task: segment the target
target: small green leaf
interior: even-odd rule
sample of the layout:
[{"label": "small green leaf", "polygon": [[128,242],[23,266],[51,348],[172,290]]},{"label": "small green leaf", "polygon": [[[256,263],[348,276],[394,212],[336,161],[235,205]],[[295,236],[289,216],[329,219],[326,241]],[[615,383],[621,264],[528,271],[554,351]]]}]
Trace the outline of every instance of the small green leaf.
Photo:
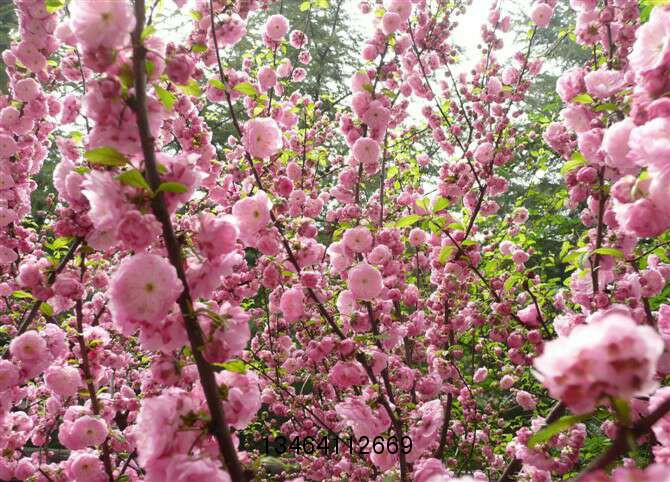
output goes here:
[{"label": "small green leaf", "polygon": [[207,51],[208,47],[204,44],[200,43],[197,43],[192,45],[191,50],[195,53],[203,53]]},{"label": "small green leaf", "polygon": [[17,290],[13,292],[11,296],[18,299],[32,299],[34,298],[32,294],[28,292],[21,290]]},{"label": "small green leaf", "polygon": [[243,82],[236,85],[235,84],[234,90],[235,90],[245,95],[253,97],[257,95],[258,95],[258,93],[251,83],[247,82]]},{"label": "small green leaf", "polygon": [[156,32],[156,27],[153,25],[147,25],[143,30],[140,38],[142,42],[147,38],[152,35]]},{"label": "small green leaf", "polygon": [[47,316],[53,316],[54,312],[53,308],[47,303],[46,302],[42,302],[39,308],[42,313]]},{"label": "small green leaf", "polygon": [[154,85],[154,89],[162,104],[165,106],[167,110],[172,110],[173,105],[176,101],[176,97],[174,94],[158,85]]},{"label": "small green leaf", "polygon": [[183,184],[178,182],[164,182],[159,185],[157,192],[165,192],[180,193],[184,193],[188,191],[188,187]]},{"label": "small green leaf", "polygon": [[226,86],[225,85],[221,80],[217,79],[210,79],[209,82],[212,86],[220,90],[226,90]]},{"label": "small green leaf", "polygon": [[594,102],[594,100],[589,94],[585,93],[583,93],[576,95],[572,100],[575,102],[585,104],[590,104]]},{"label": "small green leaf", "polygon": [[198,97],[201,95],[201,91],[200,87],[197,82],[192,78],[189,83],[184,85],[178,85],[179,89],[186,94],[191,96]]},{"label": "small green leaf", "polygon": [[441,196],[438,196],[433,204],[433,213],[437,213],[447,208],[450,204],[449,200]]},{"label": "small green leaf", "polygon": [[300,4],[299,9],[302,12],[309,10],[311,6],[311,4],[309,1],[305,1]]},{"label": "small green leaf", "polygon": [[412,214],[414,215],[409,215],[404,217],[400,219],[395,223],[395,227],[401,228],[402,227],[407,227],[412,225],[418,222],[418,221],[422,219],[422,215]]},{"label": "small green leaf", "polygon": [[129,161],[124,155],[114,148],[110,147],[100,147],[87,151],[83,156],[93,164],[97,164],[107,166],[122,166],[128,163]]},{"label": "small green leaf", "polygon": [[135,169],[131,169],[120,174],[117,179],[123,184],[141,189],[145,189],[151,191],[150,187],[148,183],[145,179],[143,175],[139,170]]},{"label": "small green leaf", "polygon": [[241,360],[231,360],[226,362],[220,363],[213,363],[214,366],[219,367],[232,372],[243,374],[247,371],[245,362]]},{"label": "small green leaf", "polygon": [[613,407],[619,421],[623,426],[628,426],[631,422],[630,418],[630,414],[631,410],[630,405],[626,400],[618,398],[612,398],[611,401]]},{"label": "small green leaf", "polygon": [[568,429],[574,425],[588,419],[591,415],[589,414],[577,416],[573,415],[561,417],[556,421],[532,435],[528,443],[528,448],[533,448],[539,444],[547,441],[557,434]]},{"label": "small green leaf", "polygon": [[445,265],[447,261],[451,255],[455,248],[455,246],[447,245],[442,248],[439,254],[438,260],[441,264]]},{"label": "small green leaf", "polygon": [[565,175],[576,168],[583,165],[587,163],[587,162],[583,155],[580,151],[575,151],[572,155],[571,159],[565,163],[562,167],[560,171],[562,175]]},{"label": "small green leaf", "polygon": [[596,249],[591,253],[596,254],[607,255],[622,258],[624,258],[624,254],[621,250],[614,248],[605,247],[601,247],[601,248]]},{"label": "small green leaf", "polygon": [[45,7],[48,13],[54,13],[63,8],[66,4],[65,0],[46,0],[45,3]]},{"label": "small green leaf", "polygon": [[91,169],[87,167],[83,166],[81,166],[73,168],[73,171],[80,174],[85,174],[92,171],[91,170]]}]

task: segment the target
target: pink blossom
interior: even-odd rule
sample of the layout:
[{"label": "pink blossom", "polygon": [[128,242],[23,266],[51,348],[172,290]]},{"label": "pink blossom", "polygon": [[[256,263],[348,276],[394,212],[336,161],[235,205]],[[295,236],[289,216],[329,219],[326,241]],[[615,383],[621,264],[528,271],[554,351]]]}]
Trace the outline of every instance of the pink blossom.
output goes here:
[{"label": "pink blossom", "polygon": [[44,378],[47,387],[56,394],[62,397],[68,397],[76,394],[82,382],[79,370],[75,367],[64,365],[66,366],[51,366],[45,371]]},{"label": "pink blossom", "polygon": [[349,271],[348,278],[348,287],[356,299],[363,300],[371,300],[376,298],[381,292],[383,286],[381,273],[377,269],[364,262],[357,265]]},{"label": "pink blossom", "polygon": [[346,362],[338,361],[331,369],[329,375],[329,381],[339,388],[347,388],[356,385],[363,385],[367,380],[367,375],[363,367],[357,362]]},{"label": "pink blossom", "polygon": [[111,279],[109,292],[110,302],[110,310],[114,320],[124,331],[138,323],[152,324],[161,322],[169,313],[178,297],[184,289],[178,277],[175,268],[163,257],[154,254],[140,253],[126,259],[119,266]]},{"label": "pink blossom", "polygon": [[654,8],[649,17],[649,21],[641,26],[636,33],[636,39],[629,57],[631,66],[637,73],[643,73],[657,68],[664,64],[668,59],[670,55],[670,25],[668,21],[668,13],[666,9],[662,8]]},{"label": "pink blossom", "polygon": [[223,471],[213,459],[205,458],[192,458],[184,454],[177,454],[169,459],[170,460],[165,469],[165,473],[169,476],[170,480],[176,482],[230,482],[231,480],[227,472]]},{"label": "pink blossom", "polygon": [[19,383],[19,371],[17,367],[10,361],[6,360],[0,360],[0,392],[1,392],[14,387]]},{"label": "pink blossom", "polygon": [[236,220],[241,236],[247,237],[255,235],[261,229],[265,227],[269,223],[271,218],[270,211],[272,205],[265,192],[261,191],[252,196],[244,198],[236,202],[232,209],[232,213]]},{"label": "pink blossom", "polygon": [[379,143],[373,139],[368,137],[362,137],[357,139],[352,148],[352,152],[355,158],[359,163],[368,164],[378,161],[381,153]]},{"label": "pink blossom", "polygon": [[243,139],[244,145],[246,149],[253,158],[266,159],[278,153],[282,146],[282,135],[277,124],[273,118],[257,118],[249,120],[246,124]]},{"label": "pink blossom", "polygon": [[284,15],[276,14],[269,17],[265,25],[265,32],[268,37],[276,42],[281,41],[284,36],[285,36],[289,29],[289,25],[288,21]]},{"label": "pink blossom", "polygon": [[230,219],[223,217],[216,217],[208,213],[203,213],[200,218],[200,229],[197,235],[196,240],[199,249],[208,259],[213,260],[222,255],[225,255],[235,250],[238,234],[238,228],[234,223],[234,219]]},{"label": "pink blossom", "polygon": [[9,349],[13,357],[24,363],[33,363],[37,361],[42,360],[48,355],[47,348],[47,344],[44,338],[39,335],[35,330],[30,330],[12,340],[9,346]]},{"label": "pink blossom", "polygon": [[523,390],[519,390],[516,394],[515,398],[518,404],[525,410],[532,410],[537,406],[537,401],[533,395],[528,392]]},{"label": "pink blossom", "polygon": [[280,309],[283,314],[284,318],[287,322],[292,322],[300,319],[304,313],[304,296],[302,288],[299,285],[285,291],[282,295],[280,303]]},{"label": "pink blossom", "polygon": [[223,404],[227,420],[230,425],[238,429],[244,429],[252,420],[261,406],[260,396],[259,381],[256,375],[252,372],[248,372],[244,374],[228,371],[224,371],[216,374],[217,383],[226,387],[228,395]]},{"label": "pink blossom", "polygon": [[88,48],[94,48],[100,46],[111,48],[122,47],[128,40],[129,34],[135,26],[135,17],[129,3],[125,1],[103,0],[92,1],[88,0],[73,0],[70,6],[71,14],[71,29],[78,41]]},{"label": "pink blossom", "polygon": [[402,22],[400,15],[394,12],[388,12],[383,15],[382,21],[382,29],[385,34],[389,35],[395,32],[399,29]]},{"label": "pink blossom", "polygon": [[619,311],[604,316],[590,324],[576,326],[567,337],[560,337],[547,343],[543,354],[535,359],[534,364],[541,382],[546,386],[553,397],[562,400],[575,414],[588,413],[607,396],[629,399],[638,394],[647,393],[654,385],[653,378],[658,360],[664,348],[663,340],[650,326],[638,326],[634,320]]},{"label": "pink blossom", "polygon": [[366,436],[371,439],[379,435],[390,427],[391,421],[383,407],[378,407],[374,413],[370,407],[364,400],[359,397],[350,397],[345,401],[334,406],[337,414],[347,425],[351,427],[356,437]]},{"label": "pink blossom", "polygon": [[629,136],[635,125],[629,117],[625,119],[613,124],[605,131],[602,142],[601,149],[606,153],[605,162],[612,167],[620,169],[627,169],[635,166],[629,155],[630,151],[629,144]]},{"label": "pink blossom", "polygon": [[530,13],[531,19],[537,26],[543,28],[548,26],[550,22],[554,12],[552,7],[545,3],[535,3],[532,8]]},{"label": "pink blossom", "polygon": [[628,144],[631,148],[630,155],[636,162],[640,166],[654,166],[662,167],[664,164],[663,160],[670,156],[670,118],[660,117],[652,120],[640,126],[634,128],[630,131],[630,135]]},{"label": "pink blossom", "polygon": [[70,437],[75,440],[77,440],[80,447],[95,446],[102,444],[107,437],[108,429],[106,422],[102,418],[86,415],[77,419],[72,425],[70,429]]},{"label": "pink blossom", "polygon": [[358,253],[364,253],[369,252],[372,247],[373,242],[373,238],[372,234],[368,228],[364,226],[358,226],[358,227],[347,229],[343,235],[342,242],[346,248]]},{"label": "pink blossom", "polygon": [[277,80],[277,76],[273,68],[268,66],[264,66],[259,69],[258,74],[258,80],[262,91],[265,92],[267,91],[275,85]]},{"label": "pink blossom", "polygon": [[625,85],[624,77],[622,72],[617,70],[596,70],[587,74],[584,78],[586,88],[589,94],[596,98],[603,99],[612,96],[621,90]]},{"label": "pink blossom", "polygon": [[109,479],[105,473],[103,463],[99,456],[92,452],[88,451],[73,451],[70,455],[68,469],[70,476],[74,482],[103,482]]}]

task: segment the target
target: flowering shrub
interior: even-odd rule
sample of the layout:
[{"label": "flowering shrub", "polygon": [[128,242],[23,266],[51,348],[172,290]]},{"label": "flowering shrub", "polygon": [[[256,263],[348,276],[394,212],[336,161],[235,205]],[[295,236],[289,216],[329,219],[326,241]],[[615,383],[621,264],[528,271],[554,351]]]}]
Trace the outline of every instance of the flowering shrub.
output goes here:
[{"label": "flowering shrub", "polygon": [[[667,481],[670,468],[670,305],[668,299],[670,224],[670,8],[667,1],[570,0],[578,21],[555,42],[572,41],[588,50],[591,59],[562,73],[555,87],[561,104],[552,118],[533,112],[526,100],[551,55],[537,49],[537,37],[555,21],[556,0],[537,0],[528,10],[528,35],[505,56],[512,18],[495,4],[481,27],[480,58],[472,69],[459,72],[457,21],[473,2],[395,0],[357,5],[369,28],[344,99],[336,99],[319,77],[315,96],[307,93],[308,67],[325,59],[306,33],[292,26],[286,8],[309,13],[342,7],[322,0],[276,5],[270,0],[158,0],[14,0],[19,32],[4,56],[10,91],[0,97],[0,479],[41,481],[238,481],[259,480],[444,481],[499,480]],[[537,209],[517,190],[531,191],[523,176],[539,158],[558,157],[565,188],[549,208]],[[47,212],[37,212],[31,202],[39,172],[56,158]],[[575,216],[578,227],[555,254],[546,242],[553,225]]]}]

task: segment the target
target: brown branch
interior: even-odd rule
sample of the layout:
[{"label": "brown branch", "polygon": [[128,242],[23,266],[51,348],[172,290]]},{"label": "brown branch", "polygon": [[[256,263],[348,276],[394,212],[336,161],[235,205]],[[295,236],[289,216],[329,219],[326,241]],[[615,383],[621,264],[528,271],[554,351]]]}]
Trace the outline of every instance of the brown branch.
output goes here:
[{"label": "brown branch", "polygon": [[224,413],[214,372],[204,357],[202,350],[205,344],[203,334],[195,313],[184,269],[180,242],[176,237],[168,211],[166,207],[163,192],[156,192],[161,182],[157,167],[154,142],[148,121],[146,91],[146,49],[142,43],[141,37],[145,22],[145,0],[135,0],[136,26],[133,33],[133,62],[135,93],[134,105],[145,164],[146,175],[150,186],[156,194],[152,199],[151,205],[154,214],[162,226],[164,240],[169,260],[176,270],[184,289],[179,297],[178,302],[196,364],[211,418],[210,430],[218,442],[219,448],[231,478],[235,482],[247,480],[237,454]]}]

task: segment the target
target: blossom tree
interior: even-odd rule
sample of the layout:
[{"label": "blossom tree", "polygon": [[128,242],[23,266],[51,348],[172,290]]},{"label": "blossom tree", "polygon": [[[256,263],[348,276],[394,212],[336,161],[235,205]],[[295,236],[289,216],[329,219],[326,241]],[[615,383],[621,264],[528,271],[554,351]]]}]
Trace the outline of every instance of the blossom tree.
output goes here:
[{"label": "blossom tree", "polygon": [[[562,110],[538,117],[524,101],[551,55],[537,50],[535,39],[553,21],[556,0],[538,0],[527,8],[528,35],[522,44],[507,45],[512,21],[502,2],[492,2],[472,69],[462,69],[458,22],[469,9],[481,8],[469,0],[364,0],[356,6],[368,26],[357,65],[350,65],[350,93],[337,100],[317,81],[307,93],[307,66],[323,60],[323,52],[311,52],[310,32],[294,29],[277,11],[271,0],[13,0],[18,21],[18,34],[3,55],[9,80],[9,94],[0,96],[0,479],[29,481],[147,481],[351,480],[349,481],[667,481],[670,472],[670,6],[665,1],[571,0],[576,27],[555,42],[572,39],[591,53],[588,61],[561,73],[556,88]],[[507,189],[544,156],[561,159],[564,187],[555,210],[526,209],[529,196],[510,200]],[[58,152],[52,182],[58,194],[38,216],[31,207],[35,181],[50,150]],[[579,219],[578,239],[564,239],[560,254],[537,250],[548,220]],[[335,9],[335,20],[344,3],[281,1],[278,12]],[[262,25],[263,32],[246,32],[249,25]]]}]

